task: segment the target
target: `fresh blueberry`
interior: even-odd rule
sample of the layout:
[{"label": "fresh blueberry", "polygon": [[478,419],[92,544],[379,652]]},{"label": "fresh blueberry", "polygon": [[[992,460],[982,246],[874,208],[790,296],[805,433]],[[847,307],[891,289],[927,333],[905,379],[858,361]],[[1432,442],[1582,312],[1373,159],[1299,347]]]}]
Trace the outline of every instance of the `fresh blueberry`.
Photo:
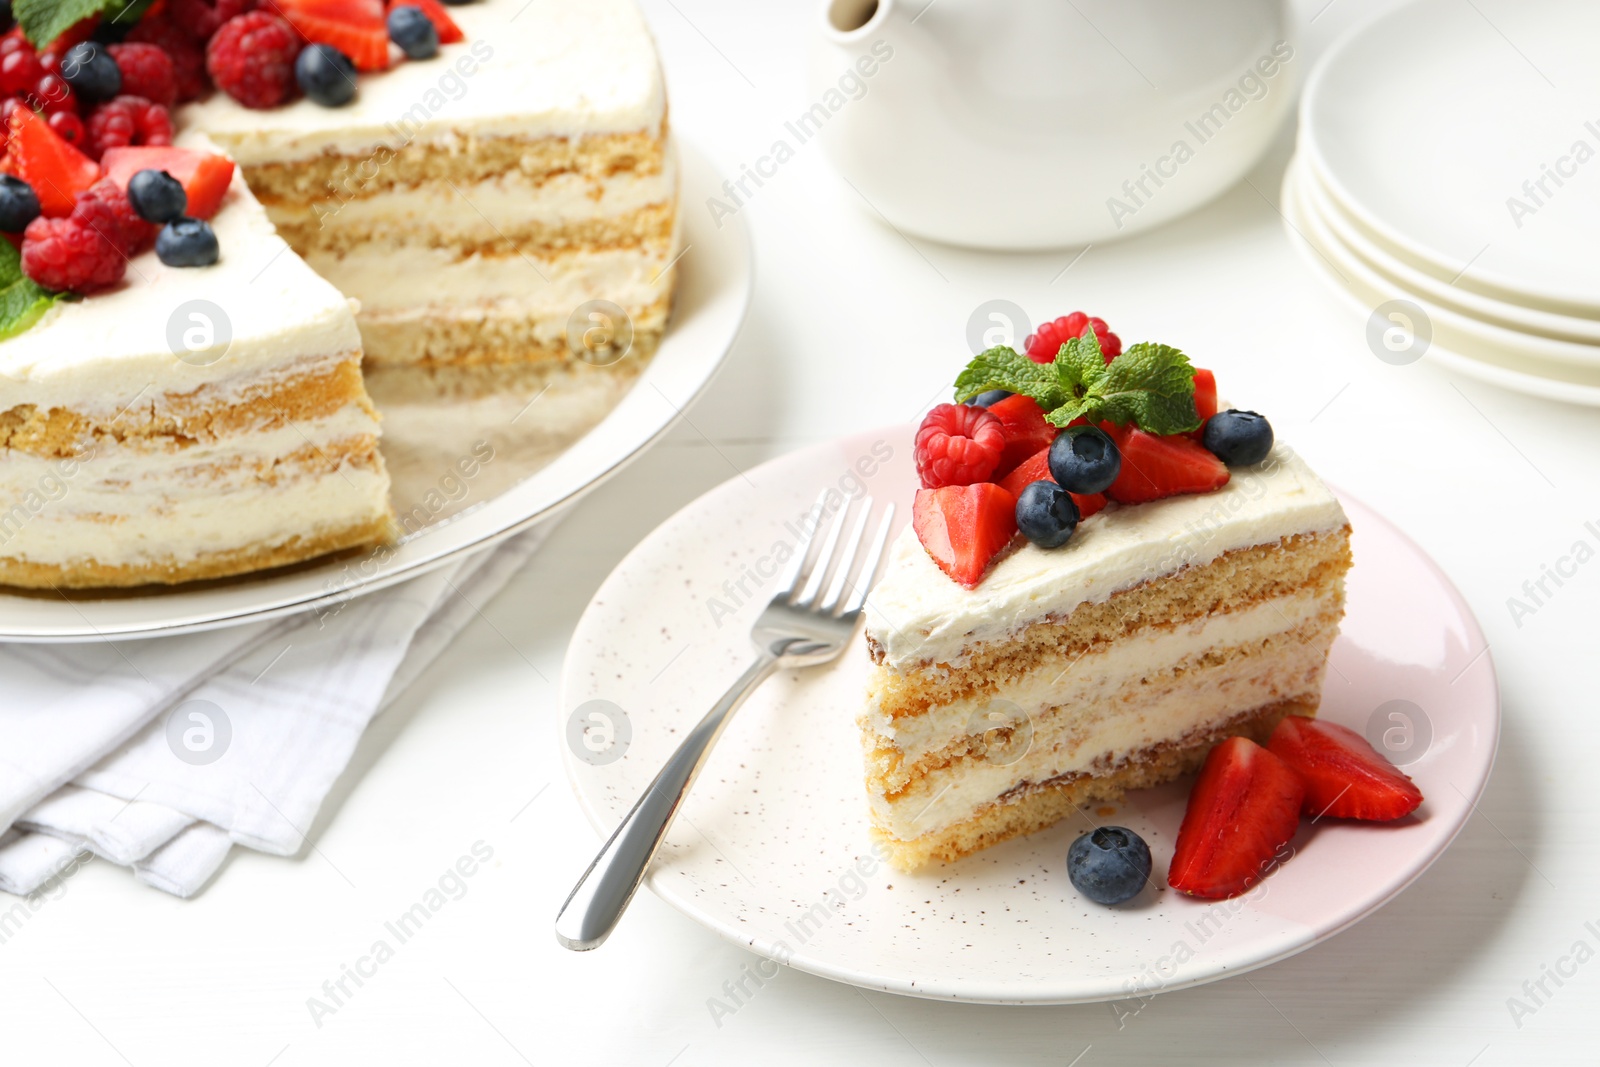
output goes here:
[{"label": "fresh blueberry", "polygon": [[352,61],[343,53],[328,44],[310,44],[301,50],[296,60],[295,71],[298,84],[309,99],[323,107],[338,107],[348,103],[355,97],[357,89],[357,75]]},{"label": "fresh blueberry", "polygon": [[80,100],[91,103],[108,100],[118,95],[122,88],[122,73],[102,43],[87,41],[75,45],[67,51],[60,61],[60,75],[69,85]]},{"label": "fresh blueberry", "polygon": [[1274,435],[1269,422],[1258,413],[1233,409],[1216,414],[1207,421],[1202,438],[1203,446],[1230,467],[1255,465],[1265,459],[1273,447]]},{"label": "fresh blueberry", "polygon": [[40,213],[40,205],[36,194],[28,183],[12,175],[0,175],[0,231],[11,233],[21,233]]},{"label": "fresh blueberry", "polygon": [[1093,425],[1067,428],[1056,437],[1050,448],[1048,466],[1057,484],[1068,491],[1084,495],[1103,492],[1117,479],[1121,465],[1120,451],[1109,436]]},{"label": "fresh blueberry", "polygon": [[215,264],[219,257],[219,247],[215,233],[209,223],[193,218],[181,217],[165,224],[158,233],[155,246],[158,257],[163,264],[173,267],[200,267]]},{"label": "fresh blueberry", "polygon": [[1019,495],[1015,511],[1018,529],[1032,542],[1043,548],[1059,547],[1070,539],[1080,518],[1079,508],[1069,493],[1052,481],[1041,480],[1028,484]]},{"label": "fresh blueberry", "polygon": [[390,8],[387,18],[387,28],[390,39],[411,59],[427,59],[436,55],[439,48],[437,29],[420,8],[412,5],[398,5]]},{"label": "fresh blueberry", "polygon": [[970,401],[972,405],[986,408],[1014,394],[1006,390],[1000,389],[994,389],[979,394]]},{"label": "fresh blueberry", "polygon": [[183,216],[187,205],[186,191],[181,183],[164,170],[146,168],[135,173],[128,183],[127,194],[132,207],[141,218],[158,224],[172,221]]},{"label": "fresh blueberry", "polygon": [[1067,862],[1069,878],[1078,891],[1094,902],[1106,905],[1120,904],[1137,896],[1152,874],[1152,858],[1148,846],[1136,833],[1124,827],[1106,826],[1081,835],[1069,848]]}]

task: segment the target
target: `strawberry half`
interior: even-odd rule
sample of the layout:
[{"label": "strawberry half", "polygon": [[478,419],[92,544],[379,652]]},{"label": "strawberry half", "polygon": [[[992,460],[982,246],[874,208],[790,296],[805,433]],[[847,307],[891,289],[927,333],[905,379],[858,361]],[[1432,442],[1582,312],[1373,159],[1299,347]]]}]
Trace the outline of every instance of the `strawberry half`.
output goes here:
[{"label": "strawberry half", "polygon": [[229,187],[234,171],[234,163],[222,155],[186,148],[167,146],[127,146],[108,149],[102,159],[104,174],[125,190],[133,175],[144,169],[164,170],[184,186],[187,198],[186,215],[200,219],[209,219],[214,215]]},{"label": "strawberry half", "polygon": [[1042,448],[1048,448],[1059,431],[1046,421],[1044,412],[1034,400],[1018,393],[990,405],[987,410],[1000,420],[1006,443],[994,473],[996,479],[1003,477]]},{"label": "strawberry half", "polygon": [[1214,373],[1206,369],[1196,369],[1194,373],[1194,401],[1201,426],[1188,434],[1192,439],[1199,441],[1204,431],[1206,421],[1218,412],[1218,393]]},{"label": "strawberry half", "polygon": [[[1035,481],[1054,481],[1048,465],[1049,447],[1046,446],[1023,462],[998,482],[1014,496],[1019,496],[1025,487]],[[1080,520],[1085,519],[1103,509],[1108,501],[1104,494],[1098,493],[1088,495],[1070,494],[1079,508]]]},{"label": "strawberry half", "polygon": [[1340,725],[1290,715],[1279,724],[1269,742],[1269,750],[1299,774],[1305,785],[1304,813],[1314,818],[1322,815],[1372,821],[1389,821],[1410,814],[1422,803],[1423,795],[1412,780],[1381,755],[1360,734]]},{"label": "strawberry half", "polygon": [[1123,503],[1141,503],[1181,494],[1210,492],[1228,483],[1230,475],[1225,464],[1196,441],[1184,435],[1156,436],[1130,425],[1105,427],[1119,448],[1122,462],[1119,476],[1106,492],[1109,497]]},{"label": "strawberry half", "polygon": [[1298,776],[1285,762],[1246,737],[1231,737],[1212,748],[1193,789],[1180,827],[1167,884],[1181,892],[1206,899],[1226,899],[1243,893],[1270,872],[1275,855],[1295,834],[1306,789]]},{"label": "strawberry half", "polygon": [[382,0],[279,0],[274,9],[310,42],[327,44],[346,54],[359,72],[382,70],[389,66],[389,42]]},{"label": "strawberry half", "polygon": [[20,178],[31,186],[38,198],[42,215],[49,217],[66,217],[72,213],[78,193],[88,189],[102,175],[100,166],[58,135],[41,116],[24,106],[16,108],[10,116],[4,157],[0,161],[0,170]]},{"label": "strawberry half", "polygon": [[992,482],[918,490],[913,505],[913,526],[922,544],[933,560],[951,579],[971,589],[980,583],[992,560],[1010,544],[1016,532],[1016,498],[1005,489]]},{"label": "strawberry half", "polygon": [[434,26],[441,45],[460,42],[465,39],[464,33],[449,15],[443,5],[436,0],[389,0],[389,8],[402,4],[408,4],[418,7]]}]

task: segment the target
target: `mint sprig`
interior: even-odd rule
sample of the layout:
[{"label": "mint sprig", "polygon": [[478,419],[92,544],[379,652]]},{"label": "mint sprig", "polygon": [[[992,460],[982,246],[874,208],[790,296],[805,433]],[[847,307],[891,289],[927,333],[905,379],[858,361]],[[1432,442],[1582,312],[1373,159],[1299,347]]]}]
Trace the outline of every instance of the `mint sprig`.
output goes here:
[{"label": "mint sprig", "polygon": [[151,5],[151,0],[13,0],[13,13],[29,42],[36,48],[43,48],[81,20],[94,15],[104,15],[105,22],[131,27]]},{"label": "mint sprig", "polygon": [[1182,351],[1167,345],[1147,343],[1133,345],[1107,365],[1093,331],[1062,344],[1053,363],[1043,365],[1007,347],[992,348],[974,358],[956,379],[955,399],[962,402],[991,389],[1003,389],[1032,397],[1052,424],[1064,427],[1080,417],[1122,425],[1132,422],[1151,434],[1164,435],[1192,431],[1201,425],[1194,402],[1194,368]]},{"label": "mint sprig", "polygon": [[0,240],[0,340],[7,339],[23,332],[36,323],[64,294],[54,293],[42,287],[22,273],[18,250],[7,241]]}]

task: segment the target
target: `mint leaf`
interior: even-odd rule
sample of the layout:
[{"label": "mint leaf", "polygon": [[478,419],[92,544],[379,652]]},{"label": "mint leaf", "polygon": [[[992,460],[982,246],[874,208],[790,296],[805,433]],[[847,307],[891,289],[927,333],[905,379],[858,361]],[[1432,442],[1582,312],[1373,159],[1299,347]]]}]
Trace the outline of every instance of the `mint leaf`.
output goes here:
[{"label": "mint leaf", "polygon": [[0,340],[7,339],[28,329],[53,305],[60,295],[47,290],[23,275],[20,264],[20,253],[7,241],[0,240]]},{"label": "mint leaf", "polygon": [[1109,420],[1118,425],[1133,422],[1148,433],[1162,435],[1190,432],[1201,425],[1194,401],[1194,369],[1184,353],[1172,346],[1141,342],[1129,348],[1104,368],[1104,373],[1088,392],[1095,403],[1094,420]]},{"label": "mint leaf", "polygon": [[1091,329],[1082,337],[1072,339],[1062,345],[1056,356],[1055,365],[1062,384],[1069,397],[1082,395],[1086,391],[1105,374],[1106,368],[1104,357],[1096,336]]},{"label": "mint leaf", "polygon": [[1056,367],[1050,364],[1040,364],[1008,347],[996,346],[974,357],[955,380],[955,400],[963,402],[991,389],[1001,389],[1031,397],[1046,411],[1056,408],[1067,399]]},{"label": "mint leaf", "polygon": [[43,48],[82,19],[95,15],[104,15],[107,22],[130,26],[150,7],[151,0],[47,0],[13,0],[13,14],[28,40],[36,48]]}]

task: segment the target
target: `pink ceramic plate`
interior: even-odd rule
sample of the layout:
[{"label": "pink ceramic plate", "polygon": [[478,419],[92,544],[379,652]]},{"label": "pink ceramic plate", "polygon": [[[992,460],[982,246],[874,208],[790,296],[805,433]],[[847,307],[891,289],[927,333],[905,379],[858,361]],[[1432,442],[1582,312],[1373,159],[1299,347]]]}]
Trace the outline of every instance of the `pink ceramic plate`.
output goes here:
[{"label": "pink ceramic plate", "polygon": [[[647,883],[662,899],[731,941],[805,971],[864,987],[920,996],[992,1003],[1061,1003],[1122,999],[1199,984],[1282,960],[1347,928],[1398,895],[1442,853],[1468,818],[1490,774],[1500,726],[1496,680],[1483,635],[1464,601],[1428,557],[1383,518],[1341,493],[1355,533],[1347,618],[1333,652],[1321,715],[1378,739],[1417,782],[1428,799],[1415,815],[1390,826],[1325,822],[1301,829],[1293,857],[1247,896],[1206,904],[1163,887],[1189,783],[1136,793],[1102,821],[1131,826],[1151,844],[1160,888],[1114,910],[1088,903],[1069,884],[1064,863],[1067,846],[1089,825],[1087,817],[911,877],[871,858],[856,725],[868,664],[862,647],[832,665],[778,675],[759,691],[731,724],[668,839]],[[609,832],[692,724],[746,664],[749,623],[770,594],[771,557],[824,484],[896,501],[905,515],[916,487],[907,426],[832,441],[774,460],[711,491],[652,532],[611,574],[578,625],[564,671],[562,742],[573,787],[597,831]],[[625,919],[615,937],[648,936]]]}]

